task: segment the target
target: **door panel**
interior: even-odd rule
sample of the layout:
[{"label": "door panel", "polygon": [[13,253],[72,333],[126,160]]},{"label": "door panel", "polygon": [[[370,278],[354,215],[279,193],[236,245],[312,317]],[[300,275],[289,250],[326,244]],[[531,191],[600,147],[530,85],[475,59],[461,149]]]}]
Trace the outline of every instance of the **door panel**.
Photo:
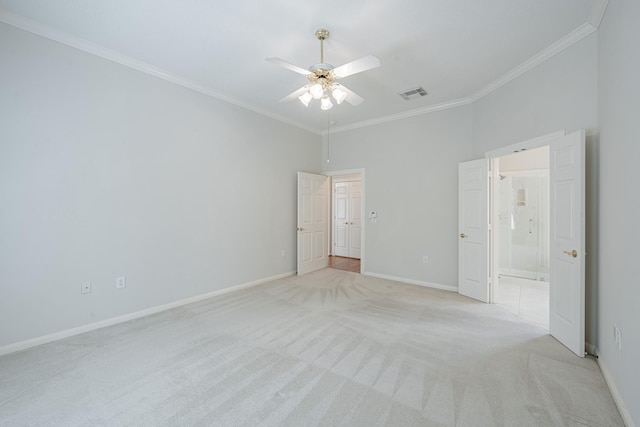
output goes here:
[{"label": "door panel", "polygon": [[348,209],[349,200],[348,189],[348,183],[344,182],[339,182],[334,184],[335,194],[335,198],[334,202],[335,206],[334,221],[334,248],[333,255],[340,256],[349,257],[349,250],[348,246],[349,242]]},{"label": "door panel", "polygon": [[298,172],[298,222],[297,231],[298,235],[297,244],[297,274],[304,274],[327,266],[327,247],[328,207],[327,176]]},{"label": "door panel", "polygon": [[480,159],[459,164],[459,259],[458,286],[460,294],[485,302],[489,302],[489,283],[488,279],[489,269],[488,244],[488,210],[489,202],[488,183],[489,159]]},{"label": "door panel", "polygon": [[350,182],[349,189],[349,222],[350,232],[349,257],[354,258],[361,258],[361,182]]},{"label": "door panel", "polygon": [[584,268],[585,246],[584,236],[585,232],[585,197],[585,162],[584,131],[578,131],[552,142],[550,146],[550,266],[550,301],[549,330],[552,335],[580,357],[584,357],[585,345],[585,309]]}]

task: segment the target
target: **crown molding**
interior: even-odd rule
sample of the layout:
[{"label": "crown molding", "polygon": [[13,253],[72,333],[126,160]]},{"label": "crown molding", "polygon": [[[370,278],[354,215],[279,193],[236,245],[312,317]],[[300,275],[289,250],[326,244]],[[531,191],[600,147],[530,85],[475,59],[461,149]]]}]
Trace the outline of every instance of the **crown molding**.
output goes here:
[{"label": "crown molding", "polygon": [[593,4],[588,21],[562,38],[470,96],[447,102],[396,114],[388,115],[335,128],[329,131],[316,129],[274,113],[254,106],[216,92],[197,83],[183,78],[146,63],[82,39],[54,29],[29,19],[6,11],[0,8],[0,21],[10,25],[100,57],[133,69],[170,82],[200,93],[312,133],[318,135],[324,135],[346,131],[403,119],[407,118],[471,104],[486,96],[571,46],[596,31],[604,15],[609,0],[593,0]]},{"label": "crown molding", "polygon": [[[426,114],[446,109],[453,108],[474,103],[544,62],[596,31],[597,27],[592,24],[591,21],[582,25],[564,37],[538,53],[469,97],[406,112],[400,114],[385,116],[370,120],[355,123],[333,129],[330,133],[336,133],[368,126],[402,119],[418,115]],[[597,17],[599,23],[605,11],[608,0],[594,0],[594,6],[591,13],[591,17]],[[328,131],[323,131],[321,135],[326,135]]]},{"label": "crown molding", "polygon": [[115,51],[44,25],[32,20],[9,12],[0,8],[0,22],[49,39],[141,72],[161,79],[230,104],[299,128],[314,134],[321,134],[318,130],[281,116],[216,92],[194,81],[188,80],[164,70]]},{"label": "crown molding", "polygon": [[596,28],[599,28],[607,8],[609,0],[593,0],[592,10],[589,17],[588,22]]},{"label": "crown molding", "polygon": [[[412,110],[406,112],[375,118],[376,119],[367,120],[335,128],[330,131],[331,134],[360,128],[402,119],[434,112],[458,107],[471,104],[472,102],[471,98],[461,98],[461,99]],[[322,134],[326,135],[328,131],[323,131]]]},{"label": "crown molding", "polygon": [[594,32],[597,28],[590,23],[585,23],[564,37],[538,53],[480,90],[471,96],[472,103],[480,99],[517,78],[561,52]]}]

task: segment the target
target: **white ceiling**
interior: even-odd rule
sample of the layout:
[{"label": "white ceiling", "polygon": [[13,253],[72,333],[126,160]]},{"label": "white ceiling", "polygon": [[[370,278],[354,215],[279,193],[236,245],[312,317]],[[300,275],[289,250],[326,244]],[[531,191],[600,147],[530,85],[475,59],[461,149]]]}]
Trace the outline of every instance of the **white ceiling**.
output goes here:
[{"label": "white ceiling", "polygon": [[[326,131],[329,120],[335,131],[441,108],[446,105],[470,102],[594,30],[603,11],[603,0],[326,0],[318,2],[283,0],[260,1],[218,0],[0,0],[0,20],[24,28],[182,84],[316,132]],[[305,68],[320,61],[319,43],[313,34],[317,27],[327,27],[332,34],[325,44],[325,61],[337,66],[369,54],[378,55],[383,66],[340,80],[349,88],[365,99],[357,108],[344,102],[328,112],[321,111],[317,101],[306,108],[300,102],[280,103],[279,99],[307,83],[305,77],[264,61],[268,57],[277,57]],[[397,93],[416,86],[423,86],[430,95],[406,102]]]}]

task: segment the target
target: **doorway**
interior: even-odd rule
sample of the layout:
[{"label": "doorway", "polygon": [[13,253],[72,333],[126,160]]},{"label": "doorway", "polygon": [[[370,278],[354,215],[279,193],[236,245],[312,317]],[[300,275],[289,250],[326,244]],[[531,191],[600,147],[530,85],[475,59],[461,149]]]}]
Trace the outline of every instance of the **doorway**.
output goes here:
[{"label": "doorway", "polygon": [[497,249],[497,278],[494,289],[494,303],[520,318],[548,330],[549,326],[549,157],[549,145],[533,149],[521,151],[494,159],[494,166],[498,177],[493,188],[496,200],[494,205],[497,209],[496,235]]},{"label": "doorway", "polygon": [[499,222],[497,200],[500,157],[545,146],[549,146],[549,311],[549,333],[555,338],[580,357],[584,357],[585,345],[585,136],[584,129],[567,134],[562,131],[489,152],[484,159],[471,160],[459,164],[459,198],[458,293],[485,302],[495,302],[496,287],[499,281],[498,246]]},{"label": "doorway", "polygon": [[358,170],[327,173],[330,177],[331,197],[329,234],[330,238],[328,267],[340,270],[361,273],[362,267],[364,233],[363,229],[364,225],[362,220],[364,213],[364,171]]}]

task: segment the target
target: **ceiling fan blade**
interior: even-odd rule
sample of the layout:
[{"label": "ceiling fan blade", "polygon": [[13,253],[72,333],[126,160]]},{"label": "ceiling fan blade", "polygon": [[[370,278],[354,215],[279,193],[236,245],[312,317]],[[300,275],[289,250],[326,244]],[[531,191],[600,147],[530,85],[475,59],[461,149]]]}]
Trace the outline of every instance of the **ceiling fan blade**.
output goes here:
[{"label": "ceiling fan blade", "polygon": [[288,95],[281,99],[280,100],[279,102],[288,102],[296,99],[299,97],[309,89],[309,85],[305,85]]},{"label": "ceiling fan blade", "polygon": [[303,68],[290,63],[279,58],[266,58],[266,61],[270,62],[274,64],[306,76],[310,74],[310,71]]},{"label": "ceiling fan blade", "polygon": [[340,66],[333,69],[333,74],[338,78],[343,78],[347,76],[375,68],[380,67],[381,65],[379,58],[373,55],[369,55]]},{"label": "ceiling fan blade", "polygon": [[341,85],[337,85],[340,89],[341,90],[345,92],[346,94],[345,100],[351,104],[355,106],[359,105],[360,104],[364,101],[364,99],[352,91],[347,88],[343,85],[339,84]]}]

